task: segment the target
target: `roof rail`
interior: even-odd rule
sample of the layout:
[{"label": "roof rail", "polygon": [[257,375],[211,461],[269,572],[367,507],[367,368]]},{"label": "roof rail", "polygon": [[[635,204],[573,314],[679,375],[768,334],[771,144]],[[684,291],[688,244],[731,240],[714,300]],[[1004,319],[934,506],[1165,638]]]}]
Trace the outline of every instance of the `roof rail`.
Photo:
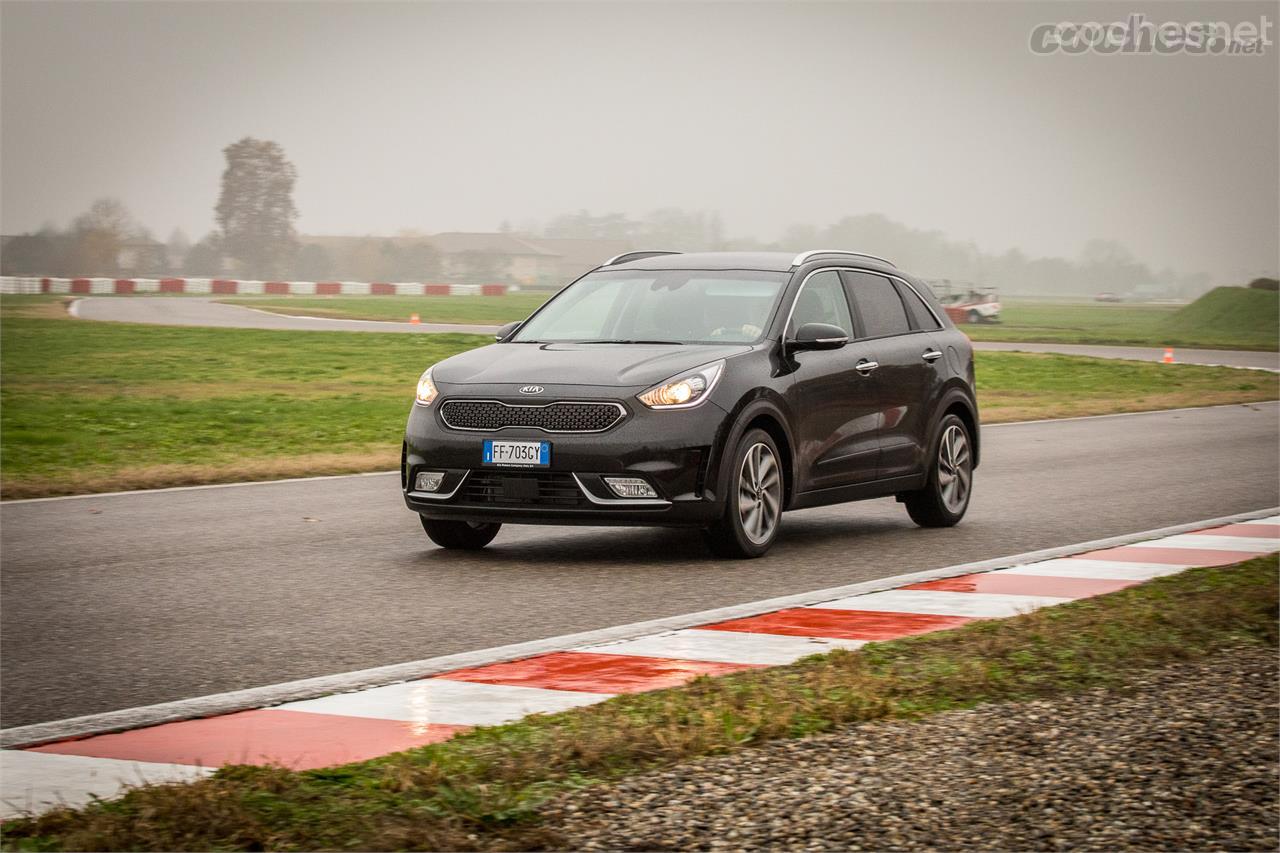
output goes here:
[{"label": "roof rail", "polygon": [[676,251],[656,250],[642,250],[638,251],[627,252],[613,257],[605,261],[601,266],[607,266],[634,261],[650,257],[669,255],[682,254]]},{"label": "roof rail", "polygon": [[866,253],[836,249],[821,249],[817,250],[812,250],[800,253],[793,259],[792,266],[800,266],[815,256],[829,254],[849,255],[867,258],[887,264],[896,268],[896,264],[884,258]]}]

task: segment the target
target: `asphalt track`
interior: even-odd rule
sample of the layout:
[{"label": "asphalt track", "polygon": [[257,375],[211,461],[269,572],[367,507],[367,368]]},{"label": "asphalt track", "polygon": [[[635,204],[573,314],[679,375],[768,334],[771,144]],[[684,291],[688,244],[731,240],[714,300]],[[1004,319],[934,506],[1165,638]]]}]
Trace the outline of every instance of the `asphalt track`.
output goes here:
[{"label": "asphalt track", "polygon": [[[198,297],[90,297],[76,300],[73,310],[77,317],[93,320],[155,324],[313,331],[345,331],[435,333],[447,332],[489,334],[497,330],[496,326],[349,320],[283,315]],[[1002,351],[1046,352],[1104,358],[1161,361],[1164,348],[1061,344],[977,342],[974,347],[979,350]],[[1280,370],[1280,353],[1224,350],[1178,349],[1175,354],[1178,362]]]},{"label": "asphalt track", "polygon": [[966,521],[952,530],[918,530],[891,499],[788,514],[780,540],[767,558],[745,562],[712,561],[694,533],[652,529],[508,527],[485,553],[460,555],[433,548],[400,500],[396,476],[389,474],[10,503],[0,506],[0,617],[5,663],[0,679],[0,710],[5,728],[584,631],[1270,507],[1280,503],[1277,404],[1261,404],[988,427],[973,505]]}]

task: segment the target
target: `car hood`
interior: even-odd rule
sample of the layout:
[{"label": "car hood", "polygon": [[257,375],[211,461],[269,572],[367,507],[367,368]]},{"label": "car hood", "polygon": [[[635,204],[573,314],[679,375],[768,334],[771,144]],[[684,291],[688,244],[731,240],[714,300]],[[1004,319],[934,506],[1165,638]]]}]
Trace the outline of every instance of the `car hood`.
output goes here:
[{"label": "car hood", "polygon": [[750,346],[740,344],[719,346],[697,345],[593,344],[553,343],[549,344],[496,344],[465,352],[442,361],[433,368],[433,377],[438,383],[459,384],[535,384],[633,387],[653,385],[684,371],[706,363],[750,351]]}]

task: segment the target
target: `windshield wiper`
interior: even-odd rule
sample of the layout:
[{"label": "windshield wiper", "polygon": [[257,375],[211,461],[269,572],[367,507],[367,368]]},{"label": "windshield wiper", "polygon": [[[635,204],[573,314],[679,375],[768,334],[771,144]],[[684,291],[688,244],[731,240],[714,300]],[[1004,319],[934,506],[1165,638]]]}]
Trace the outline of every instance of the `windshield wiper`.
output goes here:
[{"label": "windshield wiper", "polygon": [[665,340],[623,339],[602,339],[598,340],[577,341],[573,343],[586,344],[629,344],[652,345],[683,345],[683,341]]}]

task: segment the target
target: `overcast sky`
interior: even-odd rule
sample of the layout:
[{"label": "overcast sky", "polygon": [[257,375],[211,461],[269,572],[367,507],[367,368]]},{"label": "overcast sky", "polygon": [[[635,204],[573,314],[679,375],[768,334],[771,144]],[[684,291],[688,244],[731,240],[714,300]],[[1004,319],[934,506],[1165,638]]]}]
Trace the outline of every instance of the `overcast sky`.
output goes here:
[{"label": "overcast sky", "polygon": [[1220,280],[1277,269],[1280,236],[1280,44],[1263,57],[1035,56],[1028,49],[1029,30],[1041,21],[1120,19],[1137,10],[1157,21],[1278,19],[1278,4],[800,3],[398,3],[4,2],[0,10],[0,229],[8,235],[67,221],[99,196],[117,195],[162,239],[177,225],[196,239],[211,228],[224,145],[246,135],[279,141],[298,168],[299,229],[313,234],[390,234],[402,230],[482,230],[579,209],[636,214],[664,206],[720,210],[729,234],[774,239],[791,222],[825,224],[845,215],[874,212],[992,250],[1072,257],[1093,236],[1119,239],[1153,267],[1211,271]]}]

